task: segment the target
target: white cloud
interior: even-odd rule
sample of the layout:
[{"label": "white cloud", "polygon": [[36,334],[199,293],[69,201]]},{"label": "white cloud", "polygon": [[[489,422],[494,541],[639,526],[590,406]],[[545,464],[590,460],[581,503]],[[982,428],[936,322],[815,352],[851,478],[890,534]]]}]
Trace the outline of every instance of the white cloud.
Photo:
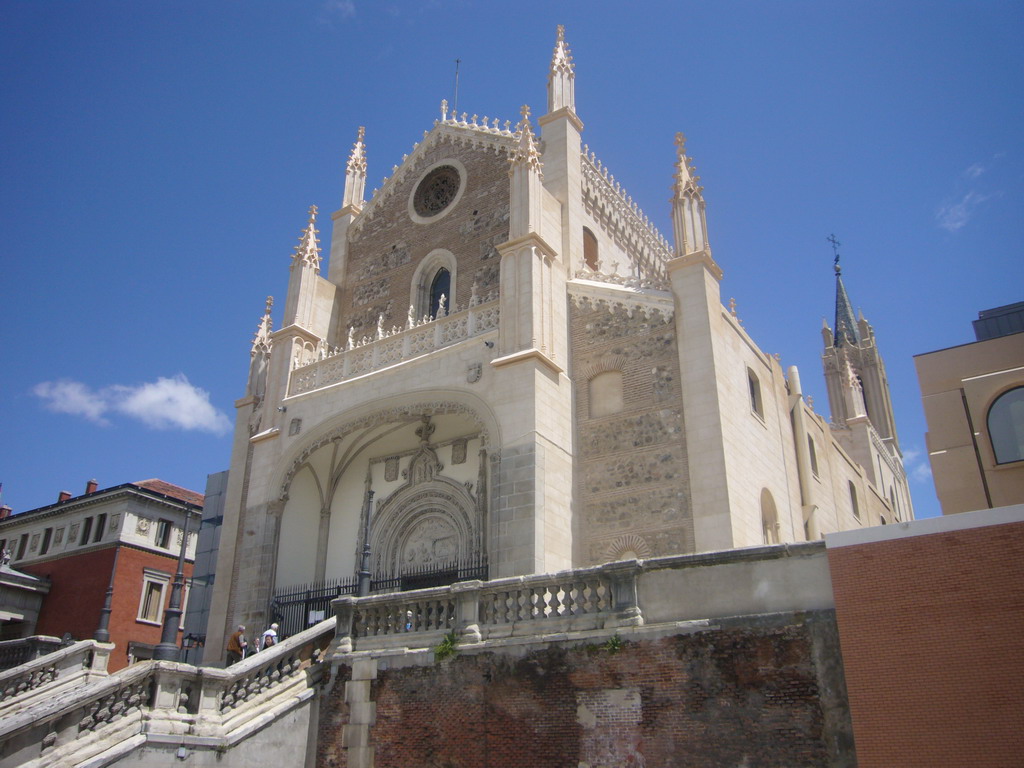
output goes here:
[{"label": "white cloud", "polygon": [[970,220],[978,206],[990,197],[973,191],[969,191],[959,203],[948,203],[940,207],[936,214],[939,226],[950,232],[956,232],[965,226]]},{"label": "white cloud", "polygon": [[926,483],[932,479],[932,470],[929,462],[925,461],[913,467],[910,474],[912,480],[921,483]]},{"label": "white cloud", "polygon": [[159,377],[156,381],[135,386],[115,385],[94,391],[84,384],[73,381],[42,382],[33,389],[33,393],[42,399],[49,410],[83,416],[96,424],[109,425],[108,414],[118,413],[137,419],[150,428],[208,432],[220,435],[230,430],[231,424],[227,416],[209,402],[209,393],[192,385],[182,373],[170,378]]},{"label": "white cloud", "polygon": [[324,4],[324,10],[333,17],[344,19],[352,18],[356,14],[356,9],[354,0],[327,0]]},{"label": "white cloud", "polygon": [[55,412],[82,416],[95,423],[105,425],[110,423],[102,417],[108,408],[107,404],[99,393],[92,392],[87,386],[79,382],[64,380],[52,382],[42,382],[33,387],[33,394],[45,401],[47,409]]},{"label": "white cloud", "polygon": [[985,166],[980,163],[974,163],[965,170],[963,176],[969,179],[975,179],[979,177],[987,170]]}]

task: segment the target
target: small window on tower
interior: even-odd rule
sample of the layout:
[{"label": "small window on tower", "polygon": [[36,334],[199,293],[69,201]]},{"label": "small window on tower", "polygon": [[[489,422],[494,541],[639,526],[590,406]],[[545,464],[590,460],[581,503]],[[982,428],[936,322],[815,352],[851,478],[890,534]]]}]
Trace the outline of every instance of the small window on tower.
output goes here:
[{"label": "small window on tower", "polygon": [[752,412],[761,419],[764,420],[764,415],[760,383],[757,376],[749,367],[747,370],[750,404]]},{"label": "small window on tower", "polygon": [[593,271],[597,272],[599,267],[598,246],[598,240],[591,230],[585,227],[583,229],[583,243],[584,261],[587,268]]}]

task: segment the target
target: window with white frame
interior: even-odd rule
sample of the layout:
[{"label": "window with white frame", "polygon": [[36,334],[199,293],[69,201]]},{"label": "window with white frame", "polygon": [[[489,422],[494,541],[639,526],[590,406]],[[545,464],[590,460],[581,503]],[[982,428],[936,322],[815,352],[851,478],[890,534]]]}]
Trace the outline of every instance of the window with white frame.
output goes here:
[{"label": "window with white frame", "polygon": [[137,620],[141,622],[157,624],[162,623],[165,601],[165,593],[171,579],[168,574],[153,570],[145,569],[143,577],[143,584]]}]

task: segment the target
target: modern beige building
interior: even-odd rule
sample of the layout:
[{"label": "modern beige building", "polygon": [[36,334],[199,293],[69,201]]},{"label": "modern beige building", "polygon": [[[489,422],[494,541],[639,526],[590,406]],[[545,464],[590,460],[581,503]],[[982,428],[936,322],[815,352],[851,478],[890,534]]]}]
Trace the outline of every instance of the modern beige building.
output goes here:
[{"label": "modern beige building", "polygon": [[[548,76],[546,107],[537,118],[524,106],[517,122],[451,112],[442,100],[439,116],[367,201],[365,193],[367,132],[361,127],[346,166],[341,207],[333,215],[328,264],[320,251],[315,207],[295,249],[280,328],[273,328],[270,300],[256,333],[245,394],[238,408],[207,646],[220,654],[228,626],[265,624],[273,596],[290,587],[366,576],[375,588],[451,582],[466,563],[488,578],[549,572],[610,561],[816,539],[828,532],[913,518],[885,374],[870,325],[855,316],[837,273],[836,331],[826,328],[824,361],[833,420],[818,415],[803,397],[798,373],[762,351],[719,295],[724,272],[712,255],[703,190],[681,133],[675,140],[671,241],[661,235],[583,139],[584,125],[576,110],[574,62],[559,28]],[[673,155],[666,145],[666,179]]]},{"label": "modern beige building", "polygon": [[914,356],[928,428],[927,443],[937,494],[945,514],[1024,503],[1024,302],[980,312],[974,324],[977,340],[971,343]]}]

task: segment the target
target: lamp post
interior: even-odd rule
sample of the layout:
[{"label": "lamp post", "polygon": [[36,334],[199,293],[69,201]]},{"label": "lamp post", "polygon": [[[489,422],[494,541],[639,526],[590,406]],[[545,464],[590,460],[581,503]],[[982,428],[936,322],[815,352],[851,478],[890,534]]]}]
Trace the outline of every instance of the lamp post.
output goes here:
[{"label": "lamp post", "polygon": [[370,594],[371,580],[371,573],[370,568],[371,558],[370,535],[370,513],[374,491],[367,489],[363,513],[363,526],[364,532],[362,553],[360,566],[357,596],[362,597]]},{"label": "lamp post", "polygon": [[94,634],[94,640],[105,643],[110,642],[109,622],[112,609],[112,599],[116,574],[117,564],[120,551],[120,544],[116,544],[115,555],[113,562],[110,579],[105,597],[104,605],[100,613],[100,619],[98,627]]},{"label": "lamp post", "polygon": [[176,661],[180,660],[180,652],[177,642],[177,638],[182,612],[182,600],[184,585],[184,563],[187,549],[191,511],[186,509],[177,569],[172,587],[169,605],[164,615],[161,641],[153,650],[153,660],[161,660]]}]

